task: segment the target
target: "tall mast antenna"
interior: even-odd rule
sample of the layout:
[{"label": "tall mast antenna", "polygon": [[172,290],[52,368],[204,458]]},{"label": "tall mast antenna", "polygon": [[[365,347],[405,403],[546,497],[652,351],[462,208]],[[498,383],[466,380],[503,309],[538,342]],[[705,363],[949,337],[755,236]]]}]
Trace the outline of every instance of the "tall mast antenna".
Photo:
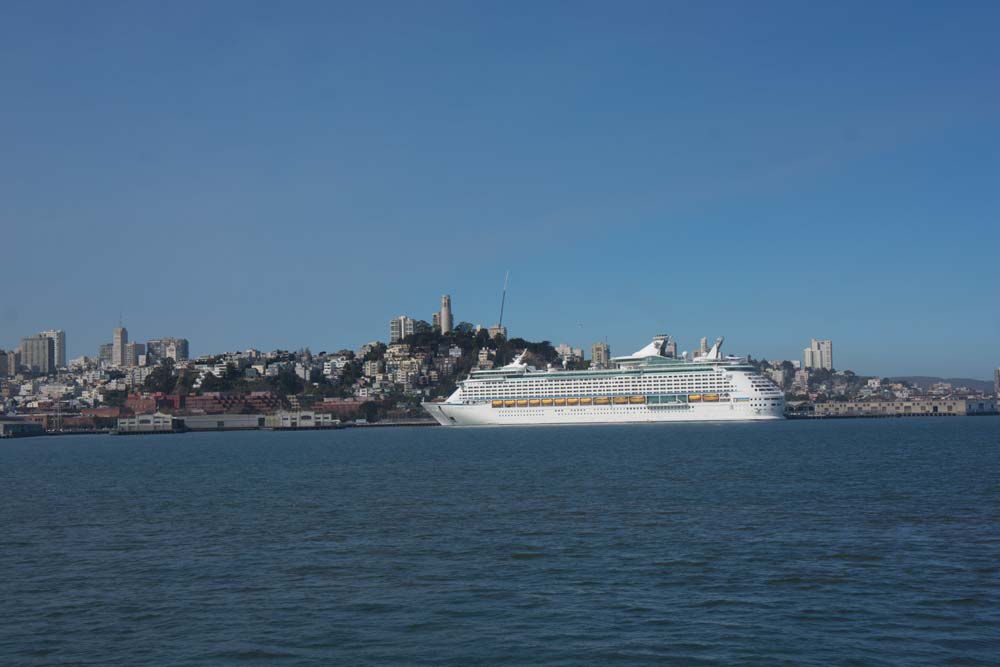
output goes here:
[{"label": "tall mast antenna", "polygon": [[505,304],[505,300],[509,277],[509,269],[505,275],[504,287],[503,288],[502,297],[498,327],[502,328],[502,324]]}]

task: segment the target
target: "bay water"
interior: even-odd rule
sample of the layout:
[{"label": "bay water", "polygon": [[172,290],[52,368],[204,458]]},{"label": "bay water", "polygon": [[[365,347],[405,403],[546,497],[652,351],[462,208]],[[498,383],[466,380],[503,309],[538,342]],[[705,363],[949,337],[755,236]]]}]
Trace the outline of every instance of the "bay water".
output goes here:
[{"label": "bay water", "polygon": [[493,428],[358,428],[334,431],[217,433],[130,437],[62,436],[0,442],[0,664],[5,665],[841,665],[1000,665],[1000,417],[628,426]]}]

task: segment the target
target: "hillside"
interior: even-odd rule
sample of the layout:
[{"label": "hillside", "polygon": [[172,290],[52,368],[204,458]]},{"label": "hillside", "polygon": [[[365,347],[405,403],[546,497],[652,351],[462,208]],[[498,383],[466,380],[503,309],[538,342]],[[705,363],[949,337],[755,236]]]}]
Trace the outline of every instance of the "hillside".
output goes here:
[{"label": "hillside", "polygon": [[902,376],[890,378],[891,380],[902,381],[906,382],[925,390],[935,383],[942,382],[948,383],[955,387],[963,386],[988,393],[993,393],[993,385],[992,381],[972,379],[970,378],[945,378],[930,376]]}]

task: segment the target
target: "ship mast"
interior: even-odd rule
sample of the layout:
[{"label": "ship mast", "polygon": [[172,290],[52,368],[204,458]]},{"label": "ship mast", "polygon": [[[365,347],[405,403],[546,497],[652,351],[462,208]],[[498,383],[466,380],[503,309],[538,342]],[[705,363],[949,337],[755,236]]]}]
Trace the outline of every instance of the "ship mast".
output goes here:
[{"label": "ship mast", "polygon": [[504,288],[503,286],[502,296],[499,319],[498,326],[498,330],[502,330],[502,325],[505,303],[506,292],[507,290],[509,278],[509,269],[505,275]]}]

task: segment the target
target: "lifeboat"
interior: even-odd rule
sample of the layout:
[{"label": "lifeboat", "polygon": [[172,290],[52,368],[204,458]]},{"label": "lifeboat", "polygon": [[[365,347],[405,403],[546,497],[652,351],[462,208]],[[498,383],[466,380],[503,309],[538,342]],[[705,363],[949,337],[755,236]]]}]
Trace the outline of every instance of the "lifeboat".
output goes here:
[{"label": "lifeboat", "polygon": [[705,402],[718,402],[719,398],[718,394],[706,394],[701,398]]},{"label": "lifeboat", "polygon": [[507,407],[515,407],[516,405],[516,401],[514,400],[505,400],[504,402],[504,406]]},{"label": "lifeboat", "polygon": [[491,402],[492,408],[499,408],[503,406],[503,401],[501,400],[492,400]]},{"label": "lifeboat", "polygon": [[606,397],[598,397],[593,399],[594,404],[599,405],[607,405],[610,403],[610,399]]},{"label": "lifeboat", "polygon": [[647,401],[645,396],[630,396],[629,399],[629,403],[634,404],[643,404]]},{"label": "lifeboat", "polygon": [[527,407],[528,405],[528,400],[526,399],[521,399],[516,401],[518,407]]},{"label": "lifeboat", "polygon": [[628,397],[621,396],[617,396],[613,398],[613,403],[617,405],[626,404],[627,404],[629,400]]},{"label": "lifeboat", "polygon": [[549,398],[545,398],[541,399],[541,405],[544,406],[550,406],[553,404],[553,400]]},{"label": "lifeboat", "polygon": [[528,404],[529,406],[533,407],[537,407],[541,404],[539,399],[529,399]]},{"label": "lifeboat", "polygon": [[554,400],[554,405],[558,406],[562,406],[566,405],[566,399],[560,398],[558,398]]},{"label": "lifeboat", "polygon": [[702,396],[698,394],[692,394],[688,396],[688,401],[691,402],[700,402],[702,398]]},{"label": "lifeboat", "polygon": [[591,405],[593,401],[591,398],[580,398],[579,401],[580,405]]},{"label": "lifeboat", "polygon": [[566,399],[566,404],[570,406],[574,406],[579,404],[579,399],[577,398],[570,398]]}]

